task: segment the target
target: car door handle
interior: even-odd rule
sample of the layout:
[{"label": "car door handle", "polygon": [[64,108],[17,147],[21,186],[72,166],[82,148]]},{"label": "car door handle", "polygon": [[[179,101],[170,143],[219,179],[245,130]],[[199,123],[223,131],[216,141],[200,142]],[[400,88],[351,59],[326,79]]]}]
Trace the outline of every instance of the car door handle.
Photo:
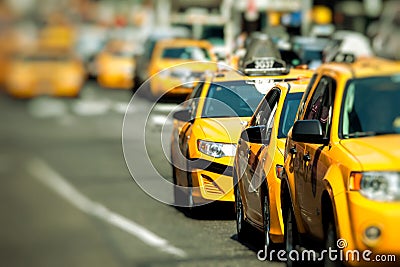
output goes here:
[{"label": "car door handle", "polygon": [[307,162],[311,161],[311,157],[310,157],[309,153],[308,153],[304,155],[303,158],[304,161]]}]

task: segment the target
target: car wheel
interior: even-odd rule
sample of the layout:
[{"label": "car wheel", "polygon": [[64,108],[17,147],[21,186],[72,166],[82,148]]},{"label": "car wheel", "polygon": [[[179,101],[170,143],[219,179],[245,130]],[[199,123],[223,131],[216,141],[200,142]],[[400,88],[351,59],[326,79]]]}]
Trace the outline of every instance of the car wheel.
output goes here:
[{"label": "car wheel", "polygon": [[236,222],[236,224],[238,240],[241,241],[245,240],[248,235],[249,230],[249,226],[245,220],[244,216],[243,205],[238,185],[236,185],[234,189],[235,201]]},{"label": "car wheel", "polygon": [[270,211],[269,198],[268,193],[265,193],[263,200],[263,215],[264,243],[264,247],[268,256],[269,252],[270,250],[275,248],[275,244],[273,242],[270,238]]},{"label": "car wheel", "polygon": [[194,217],[196,216],[198,211],[198,207],[196,207],[194,202],[193,195],[192,175],[192,174],[189,170],[187,173],[188,181],[188,189],[186,194],[185,195],[185,200],[184,202],[186,206],[185,211],[186,209],[186,215],[189,217]]},{"label": "car wheel", "polygon": [[287,267],[291,267],[300,266],[300,262],[292,259],[289,256],[290,252],[296,250],[296,246],[298,243],[298,234],[294,214],[291,208],[290,207],[286,209],[286,210],[284,226],[284,237],[286,256],[287,259],[286,264]]},{"label": "car wheel", "polygon": [[174,199],[174,203],[176,207],[180,206],[178,205],[180,201],[179,202],[180,197],[178,188],[177,187],[177,181],[176,174],[177,170],[173,163],[171,163],[172,171],[173,189]]},{"label": "car wheel", "polygon": [[[325,248],[328,252],[329,251],[333,249],[338,251],[334,256],[338,259],[339,259],[340,254],[339,256],[340,251],[337,246],[338,241],[336,232],[336,228],[333,222],[329,222],[327,226],[326,232],[325,235]],[[324,266],[327,267],[339,267],[343,266],[342,262],[340,260],[335,260],[333,261],[327,256],[329,255],[325,255],[324,262]]]}]

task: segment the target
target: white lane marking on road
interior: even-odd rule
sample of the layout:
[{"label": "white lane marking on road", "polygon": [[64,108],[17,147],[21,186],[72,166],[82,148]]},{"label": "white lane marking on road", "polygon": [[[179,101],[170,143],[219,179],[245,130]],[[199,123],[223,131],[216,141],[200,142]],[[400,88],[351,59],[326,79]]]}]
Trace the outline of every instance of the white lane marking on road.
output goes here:
[{"label": "white lane marking on road", "polygon": [[169,119],[168,121],[168,117],[164,115],[153,115],[149,118],[151,118],[151,120],[154,124],[159,125],[172,124],[172,123]]},{"label": "white lane marking on road", "polygon": [[113,104],[113,110],[118,113],[125,114],[127,111],[132,112],[134,111],[133,108],[131,108],[128,110],[129,103],[125,102],[117,102]]},{"label": "white lane marking on road", "polygon": [[34,117],[39,118],[46,118],[57,117],[62,116],[67,113],[67,106],[63,101],[59,99],[55,99],[43,96],[43,97],[38,98],[30,100],[28,104],[28,110],[30,114]]},{"label": "white lane marking on road", "polygon": [[135,236],[148,245],[154,247],[159,250],[179,257],[186,257],[186,253],[182,250],[170,244],[167,240],[160,237],[138,224],[110,210],[102,204],[92,201],[76,189],[69,183],[58,173],[54,170],[43,160],[36,158],[28,162],[27,168],[32,175],[47,186],[55,191],[62,197],[76,207],[86,213],[99,218]]},{"label": "white lane marking on road", "polygon": [[83,116],[89,116],[100,115],[104,114],[109,111],[109,110],[111,106],[111,102],[108,100],[77,100],[72,106],[72,110],[73,110],[75,114]]},{"label": "white lane marking on road", "polygon": [[158,111],[162,112],[171,111],[177,108],[178,106],[178,104],[158,104],[154,107],[154,111]]}]

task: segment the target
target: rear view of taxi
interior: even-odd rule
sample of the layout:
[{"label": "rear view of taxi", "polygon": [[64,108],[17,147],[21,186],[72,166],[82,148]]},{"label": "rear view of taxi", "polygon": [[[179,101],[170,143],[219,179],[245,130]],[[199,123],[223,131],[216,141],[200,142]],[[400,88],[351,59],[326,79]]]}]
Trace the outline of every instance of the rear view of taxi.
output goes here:
[{"label": "rear view of taxi", "polygon": [[263,233],[265,240],[265,246],[269,250],[273,243],[283,243],[283,224],[280,199],[280,180],[277,176],[282,172],[284,160],[283,154],[287,133],[293,124],[298,107],[304,91],[308,84],[309,78],[279,83],[270,90],[260,104],[246,128],[241,134],[235,158],[233,178],[234,182],[237,230],[239,239],[248,238],[250,225]]},{"label": "rear view of taxi", "polygon": [[151,96],[158,97],[165,94],[170,95],[187,95],[191,93],[194,85],[192,80],[197,80],[206,72],[212,72],[217,70],[216,58],[212,51],[212,46],[209,42],[205,41],[186,39],[168,39],[158,41],[155,46],[149,65],[150,83],[150,90]]},{"label": "rear view of taxi", "polygon": [[134,85],[134,76],[136,65],[134,57],[136,48],[135,45],[123,40],[111,40],[100,54],[96,58],[95,62],[97,70],[97,80],[100,85],[105,88],[120,89],[131,89]]},{"label": "rear view of taxi", "polygon": [[37,51],[26,53],[17,54],[11,61],[9,69],[9,74],[5,83],[5,89],[8,94],[18,98],[29,98],[41,95],[73,97],[78,96],[85,80],[86,76],[82,62],[71,53],[61,50],[49,50],[45,51]]}]

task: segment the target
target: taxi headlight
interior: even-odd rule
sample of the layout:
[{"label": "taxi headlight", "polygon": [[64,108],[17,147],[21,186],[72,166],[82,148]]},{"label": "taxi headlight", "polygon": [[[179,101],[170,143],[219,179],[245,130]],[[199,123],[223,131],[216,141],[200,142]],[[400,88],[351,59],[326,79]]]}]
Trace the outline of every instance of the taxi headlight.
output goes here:
[{"label": "taxi headlight", "polygon": [[202,140],[198,140],[198,147],[199,151],[207,155],[217,158],[219,158],[227,156],[234,156],[236,151],[236,145],[234,144],[223,143],[211,142]]},{"label": "taxi headlight", "polygon": [[380,201],[396,201],[400,200],[400,172],[363,172],[361,173],[352,173],[350,179],[350,184],[349,186],[350,190],[358,190],[364,196],[370,199]]}]

